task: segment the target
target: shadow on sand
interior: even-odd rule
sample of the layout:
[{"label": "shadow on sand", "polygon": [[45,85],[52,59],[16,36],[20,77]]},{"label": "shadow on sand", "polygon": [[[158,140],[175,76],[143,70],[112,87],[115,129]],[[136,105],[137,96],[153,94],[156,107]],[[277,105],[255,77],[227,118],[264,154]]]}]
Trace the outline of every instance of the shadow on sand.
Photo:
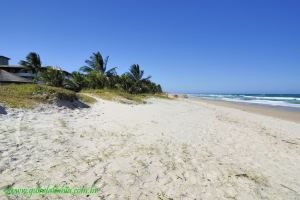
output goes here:
[{"label": "shadow on sand", "polygon": [[85,108],[89,108],[90,106],[82,102],[77,100],[74,101],[60,100],[55,103],[58,107],[65,107],[71,109]]}]

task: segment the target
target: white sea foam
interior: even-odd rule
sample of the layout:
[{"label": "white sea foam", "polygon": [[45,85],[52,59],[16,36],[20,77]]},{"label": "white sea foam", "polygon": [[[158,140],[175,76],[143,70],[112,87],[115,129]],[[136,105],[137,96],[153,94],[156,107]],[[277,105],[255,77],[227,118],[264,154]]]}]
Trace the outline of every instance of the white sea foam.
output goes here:
[{"label": "white sea foam", "polygon": [[300,108],[300,100],[299,95],[294,97],[292,96],[273,96],[275,95],[269,96],[265,95],[265,96],[252,95],[234,94],[190,94],[190,96],[198,97],[202,98],[211,99],[218,99],[226,101],[237,102],[249,103],[256,104],[260,104],[274,106],[282,106],[287,107]]},{"label": "white sea foam", "polygon": [[259,99],[263,99],[278,100],[293,100],[300,101],[300,98],[294,97],[268,97],[264,96],[266,97],[260,96],[262,97],[258,96],[252,96],[242,95],[243,97],[250,98]]},{"label": "white sea foam", "polygon": [[279,101],[263,100],[246,100],[234,99],[226,98],[222,98],[222,100],[236,102],[250,103],[257,104],[261,104],[274,106],[278,106],[291,107],[300,108],[300,104],[294,104],[283,101]]}]

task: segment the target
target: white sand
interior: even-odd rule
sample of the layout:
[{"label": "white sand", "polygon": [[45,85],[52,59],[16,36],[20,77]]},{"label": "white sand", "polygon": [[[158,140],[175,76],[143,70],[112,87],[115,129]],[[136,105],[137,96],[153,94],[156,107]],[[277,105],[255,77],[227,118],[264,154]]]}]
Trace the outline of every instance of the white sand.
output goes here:
[{"label": "white sand", "polygon": [[[8,115],[0,115],[0,186],[1,190],[8,185],[13,185],[13,188],[31,188],[39,185],[43,186],[66,185],[70,187],[90,187],[94,184],[100,189],[96,195],[84,196],[76,196],[64,195],[35,196],[31,199],[51,199],[59,197],[63,199],[156,199],[160,198],[190,199],[300,199],[300,124],[220,106],[188,100],[164,100],[152,99],[149,104],[141,105],[128,105],[100,100],[91,108],[71,110],[67,109],[47,108],[42,110],[28,111],[17,111],[7,110]],[[0,190],[0,199],[6,199]]]}]

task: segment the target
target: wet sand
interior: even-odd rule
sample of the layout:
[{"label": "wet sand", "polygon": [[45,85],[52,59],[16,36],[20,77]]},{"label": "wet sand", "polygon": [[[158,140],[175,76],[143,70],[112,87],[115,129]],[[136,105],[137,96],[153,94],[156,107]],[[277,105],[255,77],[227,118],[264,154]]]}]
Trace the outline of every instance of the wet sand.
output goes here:
[{"label": "wet sand", "polygon": [[194,98],[190,98],[194,100],[205,102],[219,106],[223,106],[238,109],[244,111],[263,115],[291,121],[295,122],[300,123],[300,109],[296,108],[292,108],[280,106],[271,106],[259,104],[242,103],[238,102],[233,102],[218,100],[213,100]]}]

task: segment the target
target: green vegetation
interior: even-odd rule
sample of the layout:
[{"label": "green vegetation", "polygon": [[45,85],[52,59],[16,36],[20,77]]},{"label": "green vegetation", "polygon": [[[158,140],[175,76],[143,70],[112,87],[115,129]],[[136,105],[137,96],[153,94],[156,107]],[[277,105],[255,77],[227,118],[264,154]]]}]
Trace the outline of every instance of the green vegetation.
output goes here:
[{"label": "green vegetation", "polygon": [[58,100],[67,100],[72,101],[77,99],[76,93],[72,91],[61,88],[53,87],[44,85],[28,84],[9,84],[5,85],[1,85],[0,90],[0,102],[10,107],[17,108],[32,108],[39,103],[45,103],[52,102]]},{"label": "green vegetation", "polygon": [[37,81],[40,81],[47,85],[53,86],[56,87],[63,87],[66,80],[66,76],[69,74],[65,72],[58,68],[50,66],[49,66],[44,70],[39,72],[38,74]]},{"label": "green vegetation", "polygon": [[162,200],[173,200],[173,198],[169,197],[163,192],[161,193],[157,193],[157,199]]},{"label": "green vegetation", "polygon": [[95,72],[100,73],[109,77],[111,75],[116,74],[116,69],[117,67],[112,68],[108,70],[107,71],[107,67],[109,56],[107,56],[104,60],[100,52],[96,52],[98,53],[93,53],[93,55],[89,59],[85,61],[88,66],[84,66],[79,69],[84,72],[90,74],[88,73]]},{"label": "green vegetation", "polygon": [[97,100],[94,98],[81,93],[80,93],[76,96],[78,96],[79,100],[83,102],[83,103],[90,104],[94,104]]},{"label": "green vegetation", "polygon": [[36,74],[40,71],[42,70],[42,65],[40,57],[37,53],[33,52],[31,52],[27,55],[26,60],[22,60],[18,63],[21,65],[26,69],[29,70],[33,71],[31,72],[35,74]]},{"label": "green vegetation", "polygon": [[[43,67],[40,57],[36,52],[31,52],[27,55],[26,59],[19,62],[25,69],[35,73],[34,82],[37,83],[43,83],[41,84],[17,84],[4,85],[0,87],[0,102],[6,104],[7,106],[19,108],[32,108],[38,103],[49,102],[53,102],[57,100],[68,100],[72,101],[78,98],[85,103],[90,104],[94,103],[96,99],[82,93],[88,93],[107,100],[113,100],[125,103],[144,103],[147,98],[155,97],[160,98],[168,98],[162,91],[161,86],[155,83],[150,80],[151,76],[144,77],[144,72],[137,63],[130,67],[129,71],[119,76],[116,71],[117,67],[107,68],[109,57],[103,58],[100,52],[93,53],[88,60],[85,61],[86,65],[80,68],[80,71],[76,71],[72,73],[64,71],[58,67],[49,66]],[[77,96],[75,92],[80,92]]]},{"label": "green vegetation", "polygon": [[126,92],[122,90],[112,89],[85,89],[81,91],[84,95],[85,93],[90,94],[96,96],[102,99],[114,101],[117,101],[123,103],[138,103],[138,104],[142,103],[146,103],[146,99],[151,98],[161,98],[168,99],[170,98],[166,95],[162,93],[158,94],[149,94],[145,93],[141,94],[133,94]]},{"label": "green vegetation", "polygon": [[40,58],[37,53],[31,52],[26,58],[26,60],[21,60],[20,64],[37,75],[35,78],[35,82],[39,82],[51,86],[58,87],[62,87],[78,92],[84,89],[111,89],[121,91],[132,94],[155,94],[162,93],[162,89],[160,85],[155,83],[150,80],[151,76],[144,77],[144,72],[137,63],[130,67],[129,71],[119,76],[116,71],[117,67],[107,68],[109,57],[103,58],[100,52],[93,53],[88,60],[85,61],[86,65],[80,68],[80,71],[77,71],[70,73],[64,71],[58,67],[46,66],[48,67],[42,67]]}]

